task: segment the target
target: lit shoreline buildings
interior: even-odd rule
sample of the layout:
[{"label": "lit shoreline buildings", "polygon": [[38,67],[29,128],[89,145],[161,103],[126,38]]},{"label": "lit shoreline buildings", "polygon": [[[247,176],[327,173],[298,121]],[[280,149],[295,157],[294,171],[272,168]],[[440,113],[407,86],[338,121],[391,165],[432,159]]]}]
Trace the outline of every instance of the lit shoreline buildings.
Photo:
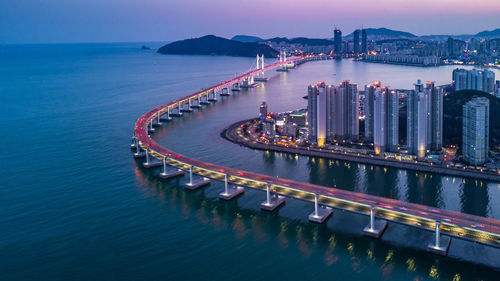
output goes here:
[{"label": "lit shoreline buildings", "polygon": [[381,85],[380,81],[376,81],[366,87],[365,92],[365,140],[373,142],[374,146],[375,154],[380,155],[387,151],[394,152],[398,152],[399,148],[399,107],[399,97],[397,91],[390,91],[388,87]]},{"label": "lit shoreline buildings", "polygon": [[461,69],[458,68],[453,70],[452,78],[455,91],[466,90],[472,90],[483,91],[491,94],[495,94],[495,72],[485,69],[483,70],[472,69],[472,70]]},{"label": "lit shoreline buildings", "polygon": [[315,85],[308,86],[308,116],[309,140],[321,147],[327,142],[343,139],[357,140],[359,137],[359,97],[356,83],[352,84],[348,81],[343,81],[341,85],[337,87],[320,82]]},{"label": "lit shoreline buildings", "polygon": [[462,150],[463,160],[473,165],[479,165],[483,164],[488,160],[489,142],[489,101],[486,97],[472,98],[470,101],[463,105],[462,146]]},{"label": "lit shoreline buildings", "polygon": [[442,148],[443,104],[443,90],[435,86],[433,82],[427,82],[425,88],[419,79],[415,85],[415,90],[411,91],[408,96],[407,107],[407,135],[408,153],[416,155],[418,159],[423,159],[428,151],[440,152]]}]

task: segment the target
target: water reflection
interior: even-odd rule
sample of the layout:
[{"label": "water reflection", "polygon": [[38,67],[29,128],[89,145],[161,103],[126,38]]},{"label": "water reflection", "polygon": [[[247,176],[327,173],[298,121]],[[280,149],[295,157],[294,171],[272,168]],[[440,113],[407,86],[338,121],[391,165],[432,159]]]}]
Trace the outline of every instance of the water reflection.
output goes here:
[{"label": "water reflection", "polygon": [[421,204],[434,207],[445,208],[444,203],[442,196],[442,177],[436,176],[431,175],[433,174],[427,174],[408,171],[407,174],[407,188],[406,201],[413,203]]},{"label": "water reflection", "polygon": [[480,181],[470,180],[466,180],[464,184],[462,184],[460,191],[461,211],[470,214],[480,216],[486,216],[490,215],[490,200],[487,185]]},{"label": "water reflection", "polygon": [[[323,265],[328,268],[339,270],[332,265],[341,264],[343,269],[349,271],[361,280],[400,280],[405,279],[424,280],[429,279],[456,280],[473,278],[487,280],[495,277],[499,273],[490,268],[474,265],[447,257],[443,258],[428,254],[422,251],[396,247],[381,240],[374,240],[365,237],[340,233],[325,225],[312,224],[293,218],[286,218],[276,214],[241,208],[236,201],[222,202],[206,194],[204,190],[189,192],[182,190],[181,184],[176,181],[163,182],[155,179],[153,171],[144,171],[136,173],[138,180],[143,183],[148,181],[148,185],[139,185],[142,191],[151,194],[153,198],[158,199],[165,207],[180,215],[186,223],[202,224],[210,227],[225,239],[233,239],[239,241],[238,251],[245,251],[248,245],[252,252],[256,251],[266,255],[273,251],[287,251],[291,259],[296,256],[306,260],[311,260],[315,266],[319,266],[316,261],[321,260]],[[397,174],[391,174],[388,182],[384,180],[381,184],[391,184],[398,179]],[[318,167],[325,167],[329,166],[319,164]],[[425,179],[433,183],[431,178]],[[246,200],[243,196],[240,200]],[[436,188],[435,194],[439,193]]]}]

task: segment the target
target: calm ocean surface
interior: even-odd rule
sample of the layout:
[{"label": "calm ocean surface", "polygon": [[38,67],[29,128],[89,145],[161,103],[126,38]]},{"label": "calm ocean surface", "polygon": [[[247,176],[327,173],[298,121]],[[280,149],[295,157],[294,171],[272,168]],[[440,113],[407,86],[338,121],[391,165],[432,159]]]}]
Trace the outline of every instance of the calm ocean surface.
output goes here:
[{"label": "calm ocean surface", "polygon": [[[500,250],[453,239],[448,257],[443,258],[424,252],[434,234],[391,223],[382,239],[375,240],[361,236],[361,230],[367,224],[368,218],[339,211],[324,225],[308,224],[306,216],[314,209],[311,204],[290,199],[277,214],[262,213],[258,207],[266,194],[249,190],[236,201],[220,202],[216,197],[223,187],[220,182],[195,192],[183,191],[184,179],[162,182],[155,177],[156,171],[144,171],[132,157],[129,146],[134,123],[138,117],[152,108],[248,70],[255,61],[250,58],[195,56],[165,56],[140,49],[141,43],[123,44],[88,44],[0,46],[0,127],[2,131],[0,161],[0,280],[385,280],[500,280]],[[269,72],[270,81],[261,87],[242,92],[162,127],[154,136],[162,144],[179,152],[201,160],[291,179],[377,195],[482,216],[500,219],[500,186],[494,183],[386,168],[256,151],[233,144],[220,137],[220,131],[235,121],[256,116],[260,102],[267,101],[271,111],[283,111],[306,107],[306,85],[320,81],[335,83],[347,78],[361,86],[377,79],[394,88],[411,88],[416,79],[432,80],[440,84],[450,83],[452,67],[427,68],[374,64],[343,60],[307,63],[288,73]],[[156,49],[162,44],[149,44]]]}]

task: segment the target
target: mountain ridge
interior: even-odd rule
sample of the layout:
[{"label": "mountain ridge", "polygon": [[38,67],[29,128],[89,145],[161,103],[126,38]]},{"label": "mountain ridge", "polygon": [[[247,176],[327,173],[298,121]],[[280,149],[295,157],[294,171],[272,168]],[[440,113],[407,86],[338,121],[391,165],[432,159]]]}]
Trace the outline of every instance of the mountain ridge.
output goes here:
[{"label": "mountain ridge", "polygon": [[207,35],[197,38],[187,39],[173,42],[165,45],[158,49],[157,53],[164,54],[200,55],[210,55],[233,56],[252,57],[262,54],[266,57],[276,57],[279,52],[264,44],[249,42],[241,42],[215,36],[216,35]]}]

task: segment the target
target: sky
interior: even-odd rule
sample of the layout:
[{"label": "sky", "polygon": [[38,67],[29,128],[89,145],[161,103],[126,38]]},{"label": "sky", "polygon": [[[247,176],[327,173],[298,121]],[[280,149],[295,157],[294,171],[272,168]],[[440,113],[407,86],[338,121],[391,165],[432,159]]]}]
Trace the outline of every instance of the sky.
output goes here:
[{"label": "sky", "polygon": [[95,42],[171,41],[212,34],[229,38],[238,34],[254,35],[265,38],[279,36],[294,37],[329,38],[333,36],[333,27],[337,25],[346,35],[360,27],[382,27],[411,32],[417,35],[438,34],[474,34],[480,31],[500,28],[500,0],[303,0],[108,0],[0,0],[0,44],[34,43]]}]

